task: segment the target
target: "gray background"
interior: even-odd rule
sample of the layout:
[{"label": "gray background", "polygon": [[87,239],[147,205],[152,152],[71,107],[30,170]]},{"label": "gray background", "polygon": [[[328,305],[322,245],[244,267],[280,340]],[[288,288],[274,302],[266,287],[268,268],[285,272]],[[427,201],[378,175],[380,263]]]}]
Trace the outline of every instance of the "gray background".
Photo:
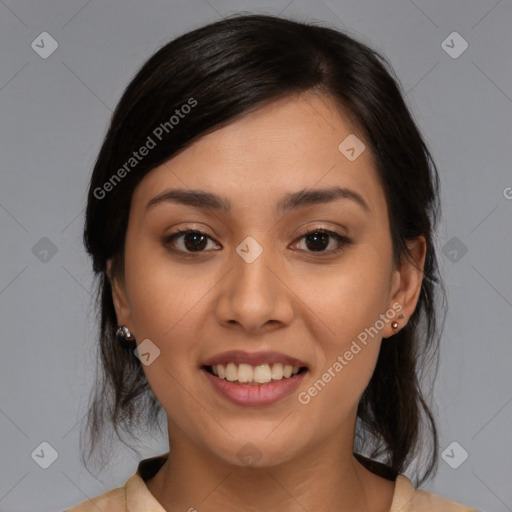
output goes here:
[{"label": "gray background", "polygon": [[[429,490],[486,511],[512,511],[512,388],[511,384],[512,274],[510,269],[512,204],[511,141],[512,86],[511,45],[512,4],[509,0],[456,1],[400,0],[248,1],[196,0],[190,1],[0,0],[0,173],[0,223],[1,227],[0,300],[2,345],[0,403],[1,452],[0,511],[57,511],[122,484],[135,470],[138,456],[121,445],[108,471],[94,476],[81,467],[78,445],[79,423],[85,412],[94,371],[94,320],[91,267],[80,242],[87,182],[114,106],[134,73],[156,49],[179,34],[238,11],[281,13],[288,17],[329,22],[383,52],[390,59],[405,89],[407,101],[432,151],[441,174],[444,215],[437,240],[448,291],[449,306],[436,391],[441,451],[455,441],[461,445],[447,451],[452,466],[462,460],[462,447],[470,456],[455,470],[441,458],[437,477],[424,486]],[[44,60],[30,45],[45,30],[59,43],[56,51]],[[144,457],[164,452],[167,447],[165,440],[146,440],[140,450]],[[38,446],[46,440],[59,454],[47,470],[39,466],[51,454]],[[455,59],[444,50],[460,51],[462,40],[445,40],[455,30],[470,46]]]}]

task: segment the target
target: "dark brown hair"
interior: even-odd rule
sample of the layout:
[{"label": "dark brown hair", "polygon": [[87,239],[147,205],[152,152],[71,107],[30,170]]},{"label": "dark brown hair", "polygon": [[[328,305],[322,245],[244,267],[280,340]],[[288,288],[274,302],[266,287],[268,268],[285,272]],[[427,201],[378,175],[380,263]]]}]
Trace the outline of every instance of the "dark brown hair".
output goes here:
[{"label": "dark brown hair", "polygon": [[[121,440],[123,431],[135,437],[135,430],[153,433],[160,424],[161,407],[150,389],[140,362],[133,352],[133,344],[120,344],[114,335],[117,327],[109,279],[106,273],[107,260],[113,257],[113,272],[123,275],[124,244],[133,190],[146,174],[187,147],[199,137],[273,100],[308,91],[327,95],[353,117],[375,159],[377,170],[387,201],[394,259],[397,265],[409,254],[405,243],[422,235],[426,238],[427,249],[422,286],[417,307],[405,327],[382,345],[375,371],[359,403],[355,451],[385,463],[393,474],[404,472],[425,447],[420,483],[434,472],[437,462],[438,443],[435,423],[422,388],[421,371],[437,367],[439,335],[442,328],[437,300],[445,301],[445,292],[439,275],[433,236],[439,212],[439,176],[428,149],[404,101],[398,80],[386,59],[362,43],[335,29],[264,15],[237,15],[186,33],[162,47],[145,63],[125,90],[114,113],[94,168],[88,194],[84,239],[97,279],[100,310],[98,381],[92,393],[87,422],[89,451],[87,457],[82,456],[85,466],[107,433],[106,426],[110,425]],[[160,129],[157,144],[142,158],[127,166],[134,152],[156,136],[154,131],[166,123],[167,130]],[[171,123],[169,118],[186,104],[192,105],[196,105]],[[109,454],[103,450],[104,462]]]}]

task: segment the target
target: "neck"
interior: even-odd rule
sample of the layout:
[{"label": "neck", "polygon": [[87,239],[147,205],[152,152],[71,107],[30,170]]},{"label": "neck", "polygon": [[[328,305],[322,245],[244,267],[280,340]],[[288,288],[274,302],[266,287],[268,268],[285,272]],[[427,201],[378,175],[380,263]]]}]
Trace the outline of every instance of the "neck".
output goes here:
[{"label": "neck", "polygon": [[156,476],[146,482],[148,488],[167,512],[196,510],[201,512],[239,510],[251,511],[276,510],[283,512],[301,512],[305,510],[351,512],[386,512],[390,509],[394,487],[394,482],[382,478],[370,472],[353,457],[352,450],[338,441],[325,443],[283,464],[263,468],[232,465],[196,444],[184,435],[173,432],[170,457]]}]

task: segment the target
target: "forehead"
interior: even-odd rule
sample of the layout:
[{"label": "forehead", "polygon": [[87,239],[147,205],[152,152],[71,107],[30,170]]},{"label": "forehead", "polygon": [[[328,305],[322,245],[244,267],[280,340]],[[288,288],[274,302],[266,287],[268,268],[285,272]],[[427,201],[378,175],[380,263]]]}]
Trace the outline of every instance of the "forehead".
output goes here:
[{"label": "forehead", "polygon": [[200,189],[227,196],[235,207],[256,203],[264,204],[295,190],[341,186],[355,190],[362,195],[375,213],[385,208],[385,201],[375,168],[373,156],[354,122],[327,96],[307,93],[274,101],[229,123],[201,137],[186,149],[146,175],[135,191],[134,198],[136,202],[147,202],[167,188]]}]

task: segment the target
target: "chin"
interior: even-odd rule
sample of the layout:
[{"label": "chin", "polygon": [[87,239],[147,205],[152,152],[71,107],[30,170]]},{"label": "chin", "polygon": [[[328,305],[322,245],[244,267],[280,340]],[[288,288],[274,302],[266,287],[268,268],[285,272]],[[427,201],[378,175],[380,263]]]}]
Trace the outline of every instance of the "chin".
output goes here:
[{"label": "chin", "polygon": [[[220,459],[224,460],[226,463],[240,467],[263,468],[275,466],[282,464],[288,463],[296,457],[299,450],[297,443],[292,441],[286,442],[279,438],[272,439],[263,432],[261,430],[253,435],[248,434],[253,429],[249,429],[247,434],[225,439],[223,443],[214,446],[210,445],[211,451]],[[300,438],[297,435],[288,435],[287,440]]]}]

